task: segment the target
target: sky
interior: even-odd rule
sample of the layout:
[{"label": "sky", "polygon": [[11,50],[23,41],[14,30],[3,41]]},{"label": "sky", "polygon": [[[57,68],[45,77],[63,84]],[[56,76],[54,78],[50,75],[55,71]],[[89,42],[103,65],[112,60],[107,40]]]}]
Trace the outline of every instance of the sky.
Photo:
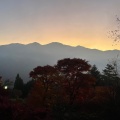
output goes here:
[{"label": "sky", "polygon": [[120,14],[120,0],[0,0],[0,45],[8,44],[13,43],[19,43],[26,44],[34,42],[37,42],[41,44],[47,44],[53,42],[59,42],[67,45],[76,46],[82,46],[93,49],[105,50],[120,49],[120,43],[117,43],[117,45],[113,44],[114,38],[109,38],[109,36],[108,32],[113,30],[116,29],[117,25],[116,18],[116,14],[119,18]]}]

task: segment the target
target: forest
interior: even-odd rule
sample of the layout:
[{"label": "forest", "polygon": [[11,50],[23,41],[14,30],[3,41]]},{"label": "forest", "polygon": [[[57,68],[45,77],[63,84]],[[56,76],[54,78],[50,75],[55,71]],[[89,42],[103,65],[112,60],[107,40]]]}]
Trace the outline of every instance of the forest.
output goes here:
[{"label": "forest", "polygon": [[0,119],[3,120],[90,120],[88,119],[97,120],[115,120],[120,118],[120,78],[118,61],[113,61],[107,64],[103,70],[100,72],[96,65],[90,65],[88,61],[78,58],[63,58],[65,59],[58,60],[56,64],[53,66],[48,65],[44,66],[38,66],[29,72],[30,79],[26,84],[22,78],[17,74],[14,82],[8,80],[4,80],[0,76]]}]

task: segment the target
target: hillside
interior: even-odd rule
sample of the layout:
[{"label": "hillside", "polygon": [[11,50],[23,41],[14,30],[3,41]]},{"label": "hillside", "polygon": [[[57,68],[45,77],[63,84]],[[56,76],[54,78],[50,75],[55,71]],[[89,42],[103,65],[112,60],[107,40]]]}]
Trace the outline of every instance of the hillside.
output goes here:
[{"label": "hillside", "polygon": [[42,65],[48,65],[46,64],[52,65],[56,64],[59,59],[68,58],[77,58],[86,59],[91,65],[96,64],[97,66],[100,70],[104,69],[105,65],[107,64],[109,60],[111,60],[117,56],[120,51],[118,50],[105,51],[101,51],[96,49],[90,49],[80,46],[73,47],[59,43],[54,42],[49,44],[43,45],[42,45],[36,42],[25,45],[23,44],[17,44],[19,43],[14,44],[4,45],[0,46],[0,75],[3,76],[4,79],[9,79],[14,80],[17,73],[19,73],[22,78],[23,78],[25,82],[29,80],[29,72],[34,68],[37,66]]}]

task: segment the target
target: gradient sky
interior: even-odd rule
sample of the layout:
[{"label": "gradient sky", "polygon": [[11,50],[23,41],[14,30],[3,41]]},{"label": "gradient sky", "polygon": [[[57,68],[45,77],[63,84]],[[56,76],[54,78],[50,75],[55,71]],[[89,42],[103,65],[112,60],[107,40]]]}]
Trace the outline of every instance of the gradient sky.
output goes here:
[{"label": "gradient sky", "polygon": [[34,42],[38,42],[41,44],[47,44],[51,42],[60,42],[68,45],[75,46],[79,46],[77,45],[84,46],[90,48],[94,48],[102,50],[115,49],[120,49],[120,42],[116,45],[112,46],[113,42],[113,39],[109,38],[108,37],[108,31],[115,29],[116,25],[116,19],[115,15],[120,16],[120,0],[0,0],[0,45],[12,43],[21,43],[26,44]]}]

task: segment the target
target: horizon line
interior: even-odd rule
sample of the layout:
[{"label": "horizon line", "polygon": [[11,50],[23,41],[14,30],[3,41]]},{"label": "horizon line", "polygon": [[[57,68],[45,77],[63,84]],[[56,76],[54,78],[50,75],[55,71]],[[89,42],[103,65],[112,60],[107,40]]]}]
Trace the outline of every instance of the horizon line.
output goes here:
[{"label": "horizon line", "polygon": [[73,47],[83,47],[87,49],[96,50],[103,51],[107,51],[118,50],[119,52],[119,49],[109,49],[103,50],[95,48],[91,48],[79,45],[73,46],[75,45],[70,45],[59,42],[51,42],[44,44],[42,44],[38,42],[34,42],[26,43],[12,42],[13,43],[0,44],[0,46],[3,46],[15,44],[27,45],[37,43],[35,44],[44,45],[42,46],[52,44],[54,43],[63,45]]}]

